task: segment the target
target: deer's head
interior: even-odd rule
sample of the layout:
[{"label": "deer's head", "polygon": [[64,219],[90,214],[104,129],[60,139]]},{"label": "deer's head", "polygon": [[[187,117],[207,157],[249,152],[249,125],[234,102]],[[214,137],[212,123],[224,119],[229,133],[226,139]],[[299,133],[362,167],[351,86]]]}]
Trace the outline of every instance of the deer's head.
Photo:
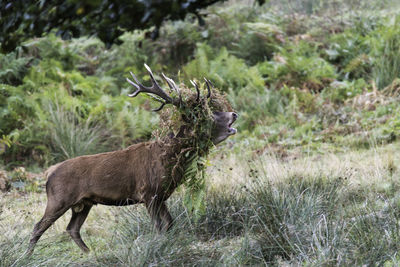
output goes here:
[{"label": "deer's head", "polygon": [[152,83],[152,87],[147,87],[141,84],[133,73],[131,74],[135,82],[128,79],[126,80],[135,87],[136,91],[128,96],[135,97],[140,93],[145,93],[149,94],[157,101],[161,103],[161,106],[153,111],[161,111],[165,105],[170,104],[174,105],[182,114],[182,119],[188,127],[184,130],[195,131],[194,129],[187,129],[191,126],[200,129],[196,133],[204,136],[210,140],[213,144],[218,144],[237,132],[232,126],[238,116],[235,112],[223,110],[228,106],[221,103],[221,95],[216,92],[217,99],[213,99],[211,90],[212,86],[210,81],[204,78],[207,89],[207,95],[202,97],[200,93],[199,85],[195,82],[191,81],[197,92],[189,95],[184,102],[181,92],[183,90],[187,90],[187,88],[179,88],[174,81],[163,74],[161,75],[171,90],[177,97],[173,97],[165,92],[159,85],[155,79],[151,69],[145,64],[146,69],[149,73]]}]

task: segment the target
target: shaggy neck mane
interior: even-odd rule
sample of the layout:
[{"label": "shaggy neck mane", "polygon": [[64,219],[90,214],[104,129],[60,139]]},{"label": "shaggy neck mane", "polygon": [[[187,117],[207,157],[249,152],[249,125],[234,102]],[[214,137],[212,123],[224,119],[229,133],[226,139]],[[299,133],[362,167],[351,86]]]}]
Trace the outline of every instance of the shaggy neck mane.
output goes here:
[{"label": "shaggy neck mane", "polygon": [[168,169],[164,185],[171,194],[174,189],[183,183],[197,180],[202,177],[196,177],[203,173],[205,168],[203,163],[200,159],[206,157],[210,149],[213,145],[212,140],[212,130],[214,126],[213,111],[226,110],[232,110],[224,95],[215,91],[211,99],[204,97],[199,99],[196,93],[185,87],[180,90],[185,97],[184,104],[178,108],[174,107],[164,110],[160,115],[160,119],[161,133],[155,135],[159,137],[156,143],[163,147],[164,153],[162,157],[163,165]]},{"label": "shaggy neck mane", "polygon": [[[190,124],[186,125],[183,125],[175,136],[166,136],[156,141],[165,148],[165,153],[163,156],[163,161],[167,169],[168,177],[166,177],[167,185],[171,191],[186,181],[190,177],[186,177],[188,166],[192,166],[193,161],[198,161],[201,157],[206,157],[210,149],[213,145],[211,141],[211,128],[207,133],[203,132],[199,133],[197,128],[195,125]],[[201,170],[204,168],[203,163],[197,162],[197,169]]]}]

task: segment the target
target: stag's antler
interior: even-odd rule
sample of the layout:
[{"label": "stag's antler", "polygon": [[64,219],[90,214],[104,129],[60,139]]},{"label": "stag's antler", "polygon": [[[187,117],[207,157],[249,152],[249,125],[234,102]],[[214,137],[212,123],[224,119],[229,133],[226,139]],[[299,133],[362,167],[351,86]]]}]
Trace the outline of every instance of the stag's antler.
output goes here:
[{"label": "stag's antler", "polygon": [[[204,79],[206,83],[208,93],[207,94],[207,98],[210,98],[211,96],[211,91],[210,84],[212,88],[213,86],[210,80],[209,80],[205,78]],[[198,102],[200,98],[200,91],[198,85],[195,81],[191,80],[190,81],[195,88],[197,92],[197,94],[196,101]]]},{"label": "stag's antler", "polygon": [[211,96],[211,93],[210,84],[213,89],[214,87],[210,80],[209,80],[204,77],[204,79],[206,83],[208,92],[207,97],[208,98],[212,97]]},{"label": "stag's antler", "polygon": [[181,107],[182,100],[180,92],[174,81],[163,74],[161,75],[167,83],[171,89],[178,93],[180,99],[175,99],[168,95],[158,84],[154,77],[152,72],[150,68],[147,64],[143,64],[149,73],[150,77],[152,81],[152,87],[147,87],[141,84],[133,73],[131,71],[130,73],[136,82],[136,83],[127,78],[127,81],[134,86],[137,90],[133,93],[128,95],[130,97],[136,97],[140,93],[149,93],[155,95],[159,97],[152,97],[159,102],[163,104],[158,108],[152,111],[158,111],[162,109],[166,104],[172,104],[178,107]]},{"label": "stag's antler", "polygon": [[200,91],[198,85],[195,81],[191,80],[190,81],[195,88],[197,92],[196,102],[198,102],[200,98]]},{"label": "stag's antler", "polygon": [[[172,91],[174,91],[179,95],[179,99],[173,98],[164,91],[159,85],[155,79],[153,74],[150,68],[147,64],[143,64],[149,73],[152,83],[152,87],[147,87],[141,84],[136,77],[131,71],[130,73],[136,82],[134,82],[127,78],[127,81],[134,86],[137,90],[133,93],[128,95],[130,97],[136,97],[140,93],[147,93],[155,95],[155,96],[150,95],[157,101],[161,103],[161,106],[153,111],[159,111],[167,104],[172,104],[178,107],[182,106],[182,98],[181,93],[178,87],[174,81],[166,76],[162,72],[162,77],[168,85]],[[211,88],[209,88],[213,86],[210,80],[204,78],[208,91],[207,98],[211,98]],[[197,92],[197,96],[196,101],[200,101],[200,91],[198,85],[195,81],[189,80],[195,88]]]}]

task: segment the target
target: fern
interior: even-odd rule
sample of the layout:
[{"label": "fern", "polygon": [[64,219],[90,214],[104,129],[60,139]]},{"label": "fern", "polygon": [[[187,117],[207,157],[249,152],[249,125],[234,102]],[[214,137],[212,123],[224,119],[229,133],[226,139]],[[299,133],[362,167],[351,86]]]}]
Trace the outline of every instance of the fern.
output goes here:
[{"label": "fern", "polygon": [[198,220],[201,215],[204,214],[206,205],[204,201],[206,188],[205,183],[205,174],[204,161],[197,153],[193,153],[188,160],[190,164],[186,168],[184,173],[185,179],[185,187],[186,189],[184,197],[184,204],[188,211],[193,214],[195,220]]},{"label": "fern", "polygon": [[[205,95],[198,100],[195,92],[186,87],[182,86],[180,89],[185,104],[178,108],[164,110],[160,118],[161,119],[162,133],[167,134],[172,131],[175,133],[183,131],[181,136],[174,138],[167,142],[172,142],[170,155],[167,160],[171,160],[170,157],[174,158],[170,171],[171,180],[174,181],[174,188],[182,184],[185,186],[185,192],[184,203],[190,213],[197,219],[204,213],[205,209],[204,199],[206,186],[205,181],[205,161],[210,149],[213,145],[212,140],[212,131],[214,126],[213,111],[229,111],[231,108],[224,95],[214,88],[212,96],[209,100]],[[166,140],[172,139],[168,138]]]},{"label": "fern", "polygon": [[33,59],[28,57],[18,57],[16,53],[14,52],[7,55],[0,54],[0,83],[4,83],[13,85],[17,85],[21,83],[23,78],[27,72],[29,63]]}]

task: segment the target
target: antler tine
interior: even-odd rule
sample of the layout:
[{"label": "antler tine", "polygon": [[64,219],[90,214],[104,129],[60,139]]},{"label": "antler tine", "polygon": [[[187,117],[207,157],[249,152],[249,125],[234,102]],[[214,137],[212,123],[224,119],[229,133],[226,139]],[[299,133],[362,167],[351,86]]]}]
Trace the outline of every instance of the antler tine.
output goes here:
[{"label": "antler tine", "polygon": [[135,75],[131,72],[130,73],[132,77],[133,77],[136,82],[137,83],[132,82],[129,78],[126,78],[127,81],[135,87],[138,89],[133,93],[132,94],[128,94],[129,97],[133,97],[137,96],[138,93],[140,93],[140,89],[141,85],[143,88],[143,84],[142,86],[141,84],[137,79]]},{"label": "antler tine", "polygon": [[200,91],[198,85],[195,81],[191,80],[190,81],[192,84],[196,89],[197,93],[196,102],[198,102],[200,98]]},{"label": "antler tine", "polygon": [[168,103],[173,103],[171,97],[167,95],[157,83],[154,78],[154,77],[151,72],[152,71],[149,71],[153,84],[151,87],[147,87],[140,83],[134,74],[131,71],[130,73],[134,79],[136,83],[135,83],[128,78],[127,79],[128,82],[138,89],[134,93],[127,95],[130,97],[135,97],[140,93],[142,92],[147,93],[151,93],[158,96],[164,100]]},{"label": "antler tine", "polygon": [[146,87],[144,88],[148,91],[143,91],[145,92],[152,93],[159,96],[167,102],[165,103],[171,103],[173,104],[172,98],[160,87],[155,79],[153,74],[150,68],[147,64],[144,64],[145,67],[149,73],[151,79],[153,84],[152,87]]},{"label": "antler tine", "polygon": [[171,90],[178,91],[179,91],[174,81],[168,77],[164,75],[166,74],[162,73],[162,75],[161,73],[162,77],[167,83]]},{"label": "antler tine", "polygon": [[204,77],[204,79],[206,83],[208,92],[207,97],[208,98],[212,97],[211,96],[211,91],[210,84],[212,88],[213,86],[210,80],[209,80]]},{"label": "antler tine", "polygon": [[157,112],[161,110],[165,105],[167,103],[163,102],[162,102],[161,106],[159,108],[155,109],[154,109],[151,111]]},{"label": "antler tine", "polygon": [[164,73],[162,73],[162,76],[163,78],[167,83],[171,90],[173,90],[178,93],[179,97],[179,103],[182,103],[182,98],[181,93],[178,87],[172,79],[164,75]]},{"label": "antler tine", "polygon": [[147,64],[143,64],[149,73],[152,83],[152,87],[147,87],[140,83],[136,77],[131,71],[130,73],[135,81],[135,83],[128,78],[127,77],[127,81],[134,86],[137,90],[133,93],[128,95],[130,97],[136,97],[140,92],[146,93],[153,94],[152,97],[157,101],[163,104],[159,107],[153,111],[158,111],[162,109],[166,104],[172,104],[176,106],[180,106],[182,102],[181,94],[174,81],[162,74],[162,76],[167,82],[170,88],[178,92],[179,94],[179,100],[174,99],[165,92],[159,85],[155,79],[153,74],[150,68]]}]

